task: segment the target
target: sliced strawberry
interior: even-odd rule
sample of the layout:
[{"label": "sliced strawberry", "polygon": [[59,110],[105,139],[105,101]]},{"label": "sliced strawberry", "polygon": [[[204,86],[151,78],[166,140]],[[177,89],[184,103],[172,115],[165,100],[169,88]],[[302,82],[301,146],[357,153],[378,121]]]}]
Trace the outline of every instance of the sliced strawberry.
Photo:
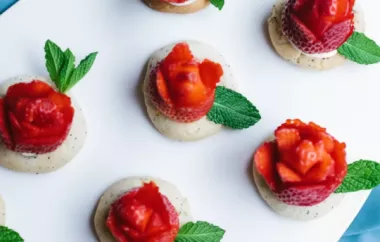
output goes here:
[{"label": "sliced strawberry", "polygon": [[300,206],[312,206],[320,203],[324,201],[324,200],[338,187],[334,185],[325,184],[309,185],[302,185],[290,186],[274,194],[283,202],[289,205]]},{"label": "sliced strawberry", "polygon": [[300,134],[299,133],[297,129],[291,128],[281,128],[283,129],[278,129],[275,131],[275,135],[277,144],[280,151],[286,151],[292,149],[293,149],[298,145],[301,140]]},{"label": "sliced strawberry", "polygon": [[54,92],[54,89],[44,82],[36,80],[29,83],[20,83],[10,86],[7,91],[5,99],[6,99],[6,104],[13,108],[16,103],[17,103],[18,99],[23,98],[37,98],[46,97],[49,93]]},{"label": "sliced strawberry", "polygon": [[125,221],[126,221],[131,224],[131,225],[134,229],[138,231],[143,232],[145,231],[152,216],[154,212],[153,209],[150,208],[145,205],[140,203],[136,200],[132,200],[128,205],[129,206],[121,206],[118,211],[119,217]]},{"label": "sliced strawberry", "polygon": [[188,62],[192,61],[194,57],[193,56],[190,49],[188,44],[186,43],[179,43],[174,46],[172,50],[166,58],[165,57],[164,64],[169,63],[184,62]]},{"label": "sliced strawberry", "polygon": [[283,32],[294,45],[303,52],[311,54],[320,53],[326,53],[338,49],[352,34],[354,28],[353,23],[353,13],[354,0],[289,0],[284,9],[282,21],[282,28]]},{"label": "sliced strawberry", "polygon": [[285,165],[284,163],[280,162],[278,163],[276,163],[276,168],[279,175],[282,181],[282,182],[286,183],[299,182],[302,180],[301,176],[300,176],[295,172]]},{"label": "sliced strawberry", "polygon": [[353,14],[350,15],[353,16],[346,19],[345,19],[340,22],[333,25],[332,27],[327,30],[323,37],[321,41],[324,45],[324,49],[331,51],[336,49],[340,47],[343,43],[345,43],[352,34],[354,30]]},{"label": "sliced strawberry", "polygon": [[213,62],[207,59],[205,59],[199,66],[199,70],[201,78],[202,81],[205,86],[212,89],[213,91],[216,87],[216,85],[220,80],[220,79],[223,75],[223,70],[220,64],[218,63]]},{"label": "sliced strawberry", "polygon": [[335,166],[335,162],[329,154],[325,151],[324,144],[323,142],[320,142],[315,145],[315,149],[317,153],[318,157],[318,163],[305,175],[304,180],[304,181],[311,182],[320,182],[326,180],[328,176],[329,176],[334,174]]},{"label": "sliced strawberry", "polygon": [[268,185],[271,189],[271,190],[275,190],[276,188],[275,168],[276,158],[276,147],[275,143],[271,142],[267,142],[262,145],[256,152],[254,156],[254,164],[259,174],[262,175]]},{"label": "sliced strawberry", "polygon": [[296,149],[296,151],[298,158],[298,163],[296,167],[297,171],[304,175],[318,162],[318,158],[314,146],[312,142],[308,140],[302,140],[301,142]]},{"label": "sliced strawberry", "polygon": [[146,232],[149,234],[155,234],[163,232],[168,229],[168,227],[163,219],[158,213],[154,213],[151,218],[149,224],[148,224]]},{"label": "sliced strawberry", "polygon": [[50,92],[47,98],[48,99],[56,105],[58,110],[60,110],[64,108],[72,106],[71,105],[71,98],[68,96],[62,93],[56,92],[52,92],[51,94]]},{"label": "sliced strawberry", "polygon": [[347,167],[346,154],[345,147],[346,149],[346,145],[345,143],[341,143],[335,140],[334,145],[334,150],[331,154],[331,157],[334,159],[335,163],[335,175],[334,177],[336,182],[341,183],[346,175],[347,173]]},{"label": "sliced strawberry", "polygon": [[156,85],[158,93],[163,101],[164,101],[166,105],[171,106],[173,105],[172,100],[171,102],[169,91],[167,86],[163,75],[161,71],[159,70],[158,69],[156,76]]},{"label": "sliced strawberry", "polygon": [[[174,207],[167,198],[160,193],[157,186],[153,183],[149,183],[140,188],[131,191],[124,195],[112,205],[107,219],[106,224],[113,236],[119,241],[125,242],[132,241],[174,241],[179,229],[179,220],[178,215]],[[162,238],[167,238],[170,240],[158,240]]]},{"label": "sliced strawberry", "polygon": [[200,63],[195,60],[191,53],[188,45],[184,43],[180,43],[174,47],[172,51],[156,68],[151,74],[148,89],[149,98],[157,110],[169,118],[175,121],[187,123],[197,121],[206,115],[212,107],[214,100],[216,83],[220,81],[220,77],[224,74],[219,64],[206,60]]},{"label": "sliced strawberry", "polygon": [[6,147],[10,148],[13,146],[12,142],[11,133],[9,132],[7,118],[4,102],[4,100],[0,98],[0,141],[6,145]]},{"label": "sliced strawberry", "polygon": [[324,132],[320,132],[318,135],[320,139],[323,142],[324,146],[324,150],[325,149],[327,153],[331,153],[334,149],[334,138],[330,135]]}]

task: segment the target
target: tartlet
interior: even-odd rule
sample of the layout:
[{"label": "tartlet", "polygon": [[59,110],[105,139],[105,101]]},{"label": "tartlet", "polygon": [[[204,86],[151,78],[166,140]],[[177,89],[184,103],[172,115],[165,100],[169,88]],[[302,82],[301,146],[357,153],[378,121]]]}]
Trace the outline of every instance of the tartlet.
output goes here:
[{"label": "tartlet", "polygon": [[22,76],[13,78],[0,85],[0,166],[19,172],[44,173],[55,171],[67,164],[77,155],[83,146],[87,132],[85,119],[81,108],[72,98],[69,90],[85,76],[94,63],[97,53],[91,53],[75,68],[75,58],[69,48],[64,52],[49,39],[45,44],[46,66],[50,77],[36,76]]},{"label": "tartlet", "polygon": [[256,150],[253,160],[253,171],[254,180],[261,196],[274,211],[283,216],[298,220],[309,220],[322,217],[337,207],[344,198],[345,193],[371,189],[379,185],[380,181],[374,182],[380,171],[380,163],[368,160],[361,160],[348,164],[346,154],[346,144],[339,141],[328,133],[326,129],[312,122],[306,123],[298,119],[289,119],[275,130],[274,137],[265,142]]},{"label": "tartlet", "polygon": [[[97,235],[100,242],[118,242],[139,241],[143,242],[154,241],[158,241],[173,242],[182,233],[181,228],[196,227],[198,223],[193,223],[190,206],[187,199],[183,197],[175,185],[163,180],[151,177],[131,177],[122,180],[110,186],[102,196],[97,207],[94,218],[94,224]],[[224,231],[210,224],[206,225],[213,227],[218,233],[213,241],[217,242],[223,237]],[[202,241],[202,235],[198,235],[190,241]],[[201,222],[204,226],[207,222]]]},{"label": "tartlet", "polygon": [[151,8],[161,12],[173,13],[180,14],[184,14],[193,13],[201,10],[205,8],[210,4],[209,0],[156,0],[144,0],[145,3]]},{"label": "tartlet", "polygon": [[[341,47],[356,33],[364,33],[365,27],[364,14],[360,7],[356,4],[354,8],[355,1],[346,0],[342,0],[331,2],[326,2],[326,9],[310,10],[310,4],[318,4],[313,0],[308,0],[300,3],[301,8],[297,6],[298,2],[294,0],[279,0],[274,6],[270,17],[268,21],[269,36],[275,50],[283,59],[301,67],[306,68],[320,70],[328,70],[343,65],[349,57],[345,51],[340,51]],[[342,4],[347,4],[345,12],[333,11],[340,8],[335,6],[329,7],[329,4],[341,4],[342,8]],[[307,16],[314,16],[312,20],[308,20]],[[351,61],[358,61],[353,59]]]},{"label": "tartlet", "polygon": [[[157,130],[169,138],[182,141],[196,141],[216,134],[225,126],[236,129],[245,129],[257,123],[261,118],[258,110],[244,97],[235,91],[237,86],[234,80],[230,66],[216,50],[207,44],[196,41],[184,41],[179,43],[168,45],[153,53],[148,63],[143,85],[143,92],[148,115]],[[242,106],[243,111],[237,111]]]}]

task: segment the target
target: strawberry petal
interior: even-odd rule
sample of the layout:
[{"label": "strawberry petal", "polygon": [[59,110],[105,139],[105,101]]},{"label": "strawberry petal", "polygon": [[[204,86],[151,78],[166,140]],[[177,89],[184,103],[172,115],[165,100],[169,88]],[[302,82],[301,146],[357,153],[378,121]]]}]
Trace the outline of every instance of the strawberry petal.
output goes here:
[{"label": "strawberry petal", "polygon": [[0,98],[0,141],[6,145],[6,147],[10,148],[13,146],[11,136],[10,129],[9,131],[8,125],[4,103],[4,100]]},{"label": "strawberry petal", "polygon": [[275,143],[271,142],[267,142],[262,145],[256,152],[254,156],[254,164],[258,172],[265,180],[267,184],[270,188],[272,191],[276,190],[276,180],[275,169],[276,157],[275,155],[276,151],[276,147]]},{"label": "strawberry petal", "polygon": [[295,182],[299,182],[303,179],[298,174],[281,162],[277,163],[276,164],[276,168],[279,175],[283,183]]},{"label": "strawberry petal", "polygon": [[207,59],[205,59],[199,66],[199,68],[201,79],[205,86],[213,90],[215,89],[217,84],[220,80],[220,79],[223,75],[223,70],[220,64],[218,63],[213,62]]}]

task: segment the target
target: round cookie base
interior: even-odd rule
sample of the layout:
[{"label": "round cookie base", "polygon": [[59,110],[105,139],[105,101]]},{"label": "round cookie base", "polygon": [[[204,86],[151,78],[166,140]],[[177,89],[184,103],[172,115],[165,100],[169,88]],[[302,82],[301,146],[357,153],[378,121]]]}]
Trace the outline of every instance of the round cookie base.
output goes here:
[{"label": "round cookie base", "polygon": [[327,214],[340,204],[344,197],[344,194],[331,194],[326,200],[319,204],[312,206],[299,206],[289,205],[282,202],[275,196],[268,186],[263,178],[258,172],[253,163],[253,175],[256,186],[261,196],[270,207],[277,213],[282,216],[290,218],[296,220],[300,220],[304,221],[316,219],[322,217]]},{"label": "round cookie base", "polygon": [[150,177],[131,177],[122,180],[114,184],[110,187],[107,190],[102,196],[99,202],[95,213],[94,220],[94,224],[97,235],[100,242],[116,242],[116,241],[108,229],[105,222],[108,216],[108,213],[112,204],[116,201],[123,195],[129,191],[141,187],[145,183],[153,181],[159,188],[161,193],[166,196],[173,205],[178,213],[180,222],[180,226],[192,221],[191,209],[187,199],[183,197],[178,189],[172,184],[166,181]]},{"label": "round cookie base", "polygon": [[[72,98],[72,106],[74,107],[75,111],[73,122],[68,136],[61,146],[56,150],[50,153],[44,154],[27,156],[7,149],[4,144],[0,143],[0,165],[8,169],[19,172],[32,173],[46,173],[55,171],[61,168],[71,161],[80,151],[82,148],[86,139],[87,131],[85,119],[81,108],[75,101],[70,94],[66,94]],[[22,76],[13,78],[6,82],[0,85],[0,96],[4,96],[9,86],[22,82],[28,83],[34,80],[39,80],[48,83],[53,86],[55,86],[49,78],[40,76]]]},{"label": "round cookie base", "polygon": [[[273,7],[271,16],[268,20],[268,24],[269,36],[273,46],[277,53],[285,60],[289,62],[304,68],[319,70],[329,70],[339,66],[343,65],[346,61],[345,57],[337,53],[337,54],[331,57],[327,58],[317,58],[304,55],[301,51],[295,49],[286,36],[282,33],[281,20],[282,13],[285,6],[287,0],[279,0]],[[355,15],[355,30],[360,32],[364,32],[365,28],[364,16],[360,8],[356,8],[354,11]]]},{"label": "round cookie base", "polygon": [[[190,123],[180,123],[169,119],[155,108],[151,101],[149,88],[149,84],[151,72],[155,69],[156,65],[168,55],[176,44],[172,44],[164,47],[152,54],[148,63],[147,72],[145,76],[143,87],[143,93],[148,115],[156,129],[164,135],[172,139],[182,141],[197,141],[216,134],[222,129],[222,125],[216,124],[208,120],[206,116],[197,121]],[[224,86],[231,89],[236,90],[237,86],[233,78],[231,69],[222,55],[218,53],[215,49],[207,44],[192,40],[190,41],[185,41],[189,46],[193,54],[197,59],[202,60],[207,58],[222,65],[225,74],[222,76],[218,85]]]},{"label": "round cookie base", "polygon": [[6,214],[5,211],[5,203],[0,195],[0,225],[5,225]]},{"label": "round cookie base", "polygon": [[205,8],[210,4],[209,0],[198,0],[193,3],[186,5],[180,6],[176,6],[161,0],[144,0],[145,3],[151,8],[161,12],[171,13],[182,14],[187,14],[196,12],[201,10]]}]

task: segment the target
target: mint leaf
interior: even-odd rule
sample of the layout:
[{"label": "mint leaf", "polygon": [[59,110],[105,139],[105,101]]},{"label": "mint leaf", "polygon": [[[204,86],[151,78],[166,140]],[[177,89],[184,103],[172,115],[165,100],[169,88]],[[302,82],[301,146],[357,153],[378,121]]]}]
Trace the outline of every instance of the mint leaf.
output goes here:
[{"label": "mint leaf", "polygon": [[44,46],[45,52],[46,67],[49,73],[51,79],[58,87],[59,75],[59,74],[64,64],[65,59],[64,54],[60,47],[58,47],[55,43],[50,40],[46,40],[45,47]]},{"label": "mint leaf", "polygon": [[6,227],[2,226],[0,226],[0,242],[24,242],[24,241],[18,233]]},{"label": "mint leaf", "polygon": [[190,222],[181,227],[177,236],[175,240],[175,242],[220,242],[223,237],[226,231],[216,226],[209,223],[200,221],[201,222],[195,222],[197,223]]},{"label": "mint leaf", "polygon": [[223,7],[225,2],[223,1],[225,0],[210,0],[211,5],[212,4],[220,10],[222,10]]},{"label": "mint leaf", "polygon": [[234,91],[221,86],[217,86],[215,94],[215,98],[213,106],[207,115],[207,118],[211,121],[217,124],[221,124],[228,127],[235,129],[244,129],[254,125],[261,119],[259,112],[255,106],[241,94]]},{"label": "mint leaf", "polygon": [[46,66],[49,73],[51,79],[55,84],[60,92],[64,93],[71,89],[74,85],[78,83],[88,72],[91,68],[97,56],[97,52],[89,54],[84,60],[82,60],[77,68],[75,68],[75,57],[69,48],[64,53],[60,47],[50,40],[47,40],[45,44],[45,52]]},{"label": "mint leaf", "polygon": [[75,57],[69,48],[64,53],[65,59],[64,64],[61,70],[59,75],[58,90],[63,93],[67,91],[67,87],[71,78],[75,65]]},{"label": "mint leaf", "polygon": [[376,42],[372,40],[365,36],[365,34],[357,32],[354,32],[353,34],[338,50],[339,53],[348,59],[357,63],[366,65],[373,64],[380,62],[380,47],[376,43]]},{"label": "mint leaf", "polygon": [[344,193],[353,192],[361,190],[368,190],[373,188],[380,184],[380,164],[374,161],[366,160],[360,160],[348,165],[348,171],[341,185],[334,193]]},{"label": "mint leaf", "polygon": [[84,59],[80,62],[79,66],[75,69],[70,79],[69,83],[67,87],[67,90],[69,90],[80,80],[87,74],[93,65],[93,63],[94,63],[98,53],[97,52],[89,54],[85,59]]}]

